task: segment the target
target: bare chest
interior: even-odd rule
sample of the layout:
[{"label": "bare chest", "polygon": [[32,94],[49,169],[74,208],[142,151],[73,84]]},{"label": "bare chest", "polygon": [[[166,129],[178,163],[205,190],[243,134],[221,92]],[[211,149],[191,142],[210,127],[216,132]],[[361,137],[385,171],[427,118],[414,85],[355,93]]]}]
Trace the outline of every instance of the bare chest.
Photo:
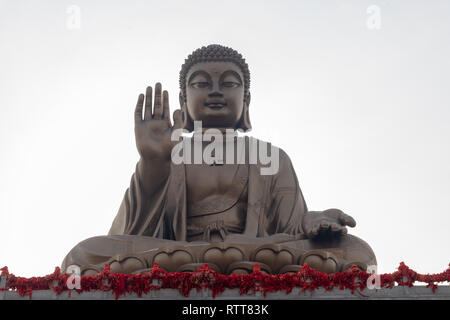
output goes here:
[{"label": "bare chest", "polygon": [[186,165],[186,178],[188,202],[193,203],[212,197],[219,197],[226,194],[233,186],[234,179],[238,170],[239,165],[231,165],[227,164],[221,165],[194,164],[192,165]]}]

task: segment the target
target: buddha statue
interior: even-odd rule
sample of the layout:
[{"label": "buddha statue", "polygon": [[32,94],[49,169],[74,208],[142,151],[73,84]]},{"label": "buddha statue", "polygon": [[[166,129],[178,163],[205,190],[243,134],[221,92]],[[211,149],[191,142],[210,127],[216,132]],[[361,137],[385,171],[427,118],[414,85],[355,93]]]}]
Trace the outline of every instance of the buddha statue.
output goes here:
[{"label": "buddha statue", "polygon": [[[155,262],[164,270],[174,272],[187,272],[197,270],[204,264],[222,274],[250,273],[255,264],[259,264],[262,272],[270,274],[297,272],[305,262],[311,267],[326,273],[340,272],[355,265],[364,270],[376,264],[375,255],[367,243],[357,237],[347,233],[347,227],[355,227],[355,219],[340,210],[308,211],[293,165],[288,156],[282,149],[243,134],[251,129],[250,114],[250,72],[245,59],[234,49],[218,45],[209,45],[192,52],[182,66],[179,79],[180,91],[179,96],[180,108],[173,113],[171,122],[168,92],[158,83],[139,96],[135,110],[135,137],[140,158],[118,212],[107,235],[92,237],[77,244],[66,256],[61,267],[63,271],[73,265],[79,266],[83,275],[99,273],[108,263],[112,272],[137,273],[148,271]],[[272,170],[268,170],[268,162],[254,157],[270,148]]]}]

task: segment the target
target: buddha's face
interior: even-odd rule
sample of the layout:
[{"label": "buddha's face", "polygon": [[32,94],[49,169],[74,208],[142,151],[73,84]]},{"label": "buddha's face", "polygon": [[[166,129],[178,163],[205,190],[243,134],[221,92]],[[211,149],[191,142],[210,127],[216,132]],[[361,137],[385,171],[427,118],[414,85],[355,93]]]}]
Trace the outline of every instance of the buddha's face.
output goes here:
[{"label": "buddha's face", "polygon": [[192,120],[197,121],[202,121],[202,128],[232,128],[236,129],[244,109],[244,78],[241,69],[234,62],[203,62],[193,65],[190,69],[186,78],[186,96],[187,110]]}]

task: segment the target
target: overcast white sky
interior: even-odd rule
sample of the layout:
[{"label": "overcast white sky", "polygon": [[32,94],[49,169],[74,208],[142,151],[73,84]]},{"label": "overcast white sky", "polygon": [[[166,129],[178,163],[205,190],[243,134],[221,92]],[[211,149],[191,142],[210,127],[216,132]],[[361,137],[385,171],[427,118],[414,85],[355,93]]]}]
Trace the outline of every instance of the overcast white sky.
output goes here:
[{"label": "overcast white sky", "polygon": [[217,43],[233,47],[245,56],[250,66],[252,102],[250,108],[254,136],[282,147],[291,158],[309,208],[318,211],[336,206],[356,218],[358,225],[351,232],[367,241],[375,251],[381,272],[394,272],[401,260],[420,273],[442,272],[450,261],[450,89],[450,1],[234,1],[48,1],[0,0],[0,264],[21,277],[50,274],[73,246],[86,238],[107,233],[129,183],[138,158],[134,140],[133,111],[138,94],[159,80],[169,92],[173,108],[178,108],[178,72],[186,56],[200,46]]}]

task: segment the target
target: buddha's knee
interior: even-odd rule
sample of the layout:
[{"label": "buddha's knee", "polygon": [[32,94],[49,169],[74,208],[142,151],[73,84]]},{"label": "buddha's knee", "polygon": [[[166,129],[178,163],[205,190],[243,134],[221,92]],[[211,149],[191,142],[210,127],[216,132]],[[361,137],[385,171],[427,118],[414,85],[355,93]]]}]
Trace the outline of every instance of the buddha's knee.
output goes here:
[{"label": "buddha's knee", "polygon": [[366,270],[368,266],[376,265],[376,259],[373,251],[367,243],[358,237],[351,235],[329,238],[304,239],[283,243],[282,246],[294,250],[299,254],[298,260],[294,264],[300,265],[307,264],[312,268],[323,272],[330,273],[338,272],[349,269],[354,265],[358,266],[361,269]]},{"label": "buddha's knee", "polygon": [[[105,242],[101,237],[93,237],[84,240],[80,242],[72,248],[69,252],[65,257],[61,265],[62,272],[67,272],[68,267],[72,269],[75,266],[82,268],[88,265],[97,265],[103,262],[108,260],[110,256],[101,251],[101,246],[99,246],[99,242]],[[93,270],[87,273],[91,274]]]},{"label": "buddha's knee", "polygon": [[352,235],[345,235],[336,239],[323,241],[307,240],[310,242],[308,246],[313,250],[307,250],[302,256],[300,264],[306,263],[313,268],[329,273],[349,270],[353,265],[363,270],[367,270],[370,267],[377,264],[375,255],[372,249],[364,240]]},{"label": "buddha's knee", "polygon": [[363,240],[355,236],[351,235],[346,235],[342,245],[343,255],[343,262],[346,262],[341,266],[342,271],[350,269],[354,265],[364,270],[368,270],[366,269],[377,265],[376,257],[371,247]]},{"label": "buddha's knee", "polygon": [[[142,259],[137,255],[135,259],[131,259],[137,253],[136,250],[135,236],[123,235],[125,236],[97,236],[86,239],[77,244],[66,256],[63,261],[61,268],[64,273],[69,266],[78,266],[88,274],[96,273],[95,271],[100,272],[106,264],[110,264],[112,272],[122,272],[122,270],[129,270],[135,267],[139,267],[139,264]],[[146,265],[142,265],[141,269],[146,267]]]}]

